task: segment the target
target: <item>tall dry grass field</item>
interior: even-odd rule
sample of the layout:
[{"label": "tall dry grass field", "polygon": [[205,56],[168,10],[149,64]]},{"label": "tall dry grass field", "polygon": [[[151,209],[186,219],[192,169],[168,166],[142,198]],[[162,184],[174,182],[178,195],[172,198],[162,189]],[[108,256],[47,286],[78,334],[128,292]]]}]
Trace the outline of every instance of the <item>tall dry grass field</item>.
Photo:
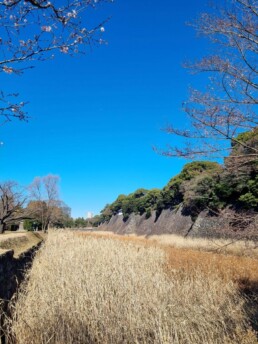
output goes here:
[{"label": "tall dry grass field", "polygon": [[105,231],[98,230],[91,232],[81,232],[85,235],[97,235],[103,237],[109,237],[132,241],[134,240],[144,242],[154,243],[175,248],[184,249],[190,249],[209,252],[226,254],[230,254],[241,257],[245,256],[253,258],[258,258],[258,249],[257,242],[245,240],[233,239],[214,238],[192,237],[184,237],[179,235],[173,234],[148,235],[126,234],[120,235],[110,231]]},{"label": "tall dry grass field", "polygon": [[[229,241],[218,239],[211,240],[200,238],[192,239],[180,237],[176,235],[170,235],[152,236],[147,238],[143,236],[129,235],[120,235],[109,232],[97,231],[95,232],[82,232],[77,234],[80,236],[87,236],[98,238],[108,238],[119,241],[132,243],[146,247],[158,247],[166,252],[169,268],[175,270],[184,270],[189,274],[194,273],[198,270],[207,275],[212,274],[218,275],[226,281],[231,281],[235,282],[241,287],[245,288],[252,287],[258,291],[258,259],[257,248],[253,248],[253,243],[236,242],[231,248]],[[223,252],[215,250],[215,246],[221,248],[223,245],[227,245]],[[249,247],[249,251],[247,253],[247,247]]]},{"label": "tall dry grass field", "polygon": [[254,335],[248,329],[247,318],[244,310],[245,300],[241,297],[235,284],[214,273],[206,274],[197,269],[190,274],[184,269],[168,269],[166,252],[158,247],[147,247],[136,242],[124,241],[91,236],[79,236],[70,232],[50,232],[44,247],[39,252],[25,283],[20,291],[8,325],[9,329],[9,342],[19,344],[61,344],[92,343],[111,344],[130,343],[188,344],[257,343]]}]

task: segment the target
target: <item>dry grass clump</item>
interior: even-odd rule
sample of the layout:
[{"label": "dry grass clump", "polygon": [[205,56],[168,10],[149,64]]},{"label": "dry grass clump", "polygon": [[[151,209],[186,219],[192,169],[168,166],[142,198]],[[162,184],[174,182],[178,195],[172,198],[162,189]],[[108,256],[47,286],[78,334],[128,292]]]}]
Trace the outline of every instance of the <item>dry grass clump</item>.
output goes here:
[{"label": "dry grass clump", "polygon": [[172,269],[183,269],[190,272],[196,269],[200,270],[207,274],[216,274],[226,281],[232,281],[241,283],[245,281],[249,283],[256,284],[258,290],[258,261],[255,259],[230,255],[216,254],[209,252],[196,251],[191,249],[181,249],[170,247],[164,247],[164,249],[167,254],[169,264]]},{"label": "dry grass clump", "polygon": [[166,253],[159,248],[140,245],[133,243],[89,236],[79,236],[70,232],[50,232],[46,243],[37,256],[28,277],[27,282],[20,291],[16,304],[12,312],[13,319],[9,324],[9,343],[24,344],[60,344],[93,343],[110,344],[127,343],[188,344],[257,343],[253,334],[246,331],[246,322],[243,308],[244,302],[233,283],[222,279],[215,274],[205,275],[197,270],[190,275],[183,270],[166,271]]},{"label": "dry grass clump", "polygon": [[168,245],[172,246],[176,248],[182,248],[200,250],[227,254],[231,254],[243,256],[244,255],[258,258],[258,249],[257,242],[252,241],[248,240],[240,240],[212,238],[202,238],[184,237],[179,235],[171,234],[164,234],[160,235],[152,235],[148,237],[149,240],[153,240],[161,244]]}]

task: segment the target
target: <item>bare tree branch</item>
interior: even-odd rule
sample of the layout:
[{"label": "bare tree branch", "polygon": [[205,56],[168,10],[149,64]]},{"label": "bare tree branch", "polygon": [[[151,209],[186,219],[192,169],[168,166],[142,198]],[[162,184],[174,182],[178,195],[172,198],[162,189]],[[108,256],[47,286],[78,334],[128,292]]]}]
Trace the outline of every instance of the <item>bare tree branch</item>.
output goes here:
[{"label": "bare tree branch", "polygon": [[[60,3],[56,1],[38,0],[5,0],[0,2],[0,72],[8,74],[22,74],[25,69],[32,67],[31,63],[35,61],[44,61],[51,58],[57,53],[70,55],[74,55],[87,52],[87,48],[93,45],[106,43],[102,38],[104,30],[104,26],[108,19],[105,19],[90,27],[87,25],[85,13],[105,2],[112,2],[112,0],[100,0],[96,1],[92,0],[67,0]],[[0,114],[5,120],[10,121],[14,118],[21,120],[28,120],[27,114],[23,109],[25,102],[12,102],[10,97],[3,97],[3,89],[0,101]]]},{"label": "bare tree branch", "polygon": [[18,184],[12,181],[7,181],[9,182],[4,182],[0,183],[0,234],[4,232],[8,223],[16,221],[22,219],[24,216],[24,212],[23,207],[26,201],[26,196],[25,198],[24,193],[18,185]]},{"label": "bare tree branch", "polygon": [[36,177],[33,182],[29,187],[29,190],[31,201],[28,206],[28,210],[31,214],[33,218],[37,219],[42,225],[42,230],[47,231],[49,225],[55,221],[57,217],[63,215],[60,208],[62,203],[59,199],[58,184],[59,180],[59,176],[53,175],[50,174],[44,177]]},{"label": "bare tree branch", "polygon": [[[181,148],[170,146],[168,150],[157,150],[167,156],[178,156],[192,159],[202,157],[217,158],[218,152],[228,155],[236,145],[241,146],[245,153],[245,165],[249,157],[251,162],[258,158],[258,145],[252,145],[238,138],[239,134],[245,131],[255,131],[258,124],[258,116],[255,108],[258,103],[258,4],[256,0],[225,0],[225,8],[213,8],[210,13],[203,13],[193,25],[199,33],[208,37],[217,46],[217,53],[203,58],[195,63],[189,63],[184,66],[194,73],[206,73],[209,81],[206,90],[202,91],[191,89],[188,101],[182,105],[189,121],[186,129],[181,129],[170,125],[164,130],[169,134],[180,136],[187,139],[185,146]],[[189,145],[188,139],[194,139]],[[234,161],[238,164],[239,158]],[[235,154],[230,157],[232,161]]]}]

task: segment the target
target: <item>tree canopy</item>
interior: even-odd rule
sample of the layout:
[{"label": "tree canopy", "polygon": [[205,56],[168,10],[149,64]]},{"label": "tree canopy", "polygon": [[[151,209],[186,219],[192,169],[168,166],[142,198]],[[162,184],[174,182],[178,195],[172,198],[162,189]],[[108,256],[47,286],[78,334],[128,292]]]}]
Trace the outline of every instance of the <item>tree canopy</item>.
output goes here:
[{"label": "tree canopy", "polygon": [[[232,152],[230,156],[226,158],[225,165],[221,165],[215,162],[205,161],[196,161],[186,164],[180,173],[174,177],[161,189],[155,189],[149,190],[143,189],[139,189],[128,195],[120,195],[113,203],[109,204],[101,211],[101,215],[96,219],[96,223],[99,224],[110,220],[113,215],[122,215],[125,222],[131,214],[145,215],[146,219],[154,214],[156,220],[164,209],[178,209],[179,205],[182,206],[183,212],[195,219],[201,211],[208,210],[212,216],[218,216],[224,209],[230,209],[234,211],[237,217],[236,225],[238,226],[237,230],[243,231],[247,225],[247,221],[252,222],[257,213],[258,209],[258,166],[255,161],[251,163],[248,156],[248,149],[232,140]],[[251,131],[241,134],[241,139],[249,146],[258,147],[258,135]],[[233,159],[238,159],[239,156],[248,158],[248,164],[242,164],[241,168],[231,170],[227,168],[227,164],[232,163]]]}]

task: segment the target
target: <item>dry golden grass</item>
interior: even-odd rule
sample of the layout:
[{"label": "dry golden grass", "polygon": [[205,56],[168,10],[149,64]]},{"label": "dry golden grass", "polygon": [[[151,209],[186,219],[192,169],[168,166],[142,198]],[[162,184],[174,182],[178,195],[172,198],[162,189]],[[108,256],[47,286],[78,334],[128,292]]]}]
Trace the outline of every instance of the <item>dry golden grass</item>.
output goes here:
[{"label": "dry golden grass", "polygon": [[38,245],[44,238],[42,234],[37,232],[23,232],[21,233],[17,232],[13,232],[11,233],[7,233],[1,234],[0,239],[0,255],[2,249],[2,253],[7,250],[13,249],[14,253],[14,257],[18,257],[21,253],[25,252],[34,246]]},{"label": "dry golden grass", "polygon": [[18,244],[23,244],[27,242],[28,240],[26,233],[21,233],[16,232],[12,233],[7,233],[1,234],[0,239],[0,248],[5,249],[12,249],[12,247]]},{"label": "dry golden grass", "polygon": [[[139,236],[135,234],[130,234],[128,235],[123,235],[123,237],[132,238],[143,240],[148,239],[149,241],[153,241],[160,244],[177,248],[190,249],[212,252],[217,253],[229,254],[242,256],[246,256],[254,258],[258,258],[258,247],[257,242],[250,241],[246,240],[238,240],[206,238],[202,238],[184,237],[179,235],[173,234],[166,234],[145,236],[143,235]],[[104,236],[117,236],[122,237],[109,231],[95,231],[92,233]]]},{"label": "dry golden grass", "polygon": [[186,248],[190,249],[201,250],[226,254],[230,254],[243,256],[249,256],[254,258],[258,258],[258,248],[257,243],[249,240],[240,240],[212,238],[199,238],[183,237],[178,235],[172,234],[165,234],[161,235],[154,235],[147,237],[151,240],[154,240],[162,244],[169,245],[178,248]]},{"label": "dry golden grass", "polygon": [[[243,283],[255,285],[256,283],[258,288],[258,262],[257,258],[253,258],[254,252],[251,257],[240,255],[240,248],[243,247],[244,243],[238,243],[238,250],[232,250],[238,254],[236,255],[228,253],[232,253],[231,248],[227,253],[215,252],[213,250],[209,251],[210,245],[209,247],[210,241],[206,239],[194,239],[195,245],[183,244],[184,240],[189,243],[192,240],[174,236],[176,244],[174,246],[172,239],[168,240],[158,236],[158,238],[154,237],[146,238],[142,236],[130,235],[118,235],[111,232],[84,232],[77,235],[106,238],[110,238],[124,242],[129,242],[142,245],[146,247],[158,247],[166,251],[169,267],[177,270],[182,269],[191,273],[191,271],[200,270],[206,274],[214,273],[218,275],[226,281],[234,281],[238,282],[242,285]],[[217,244],[223,242],[220,240],[216,240]],[[203,245],[207,241],[207,246]],[[203,251],[201,247],[206,248]]]},{"label": "dry golden grass", "polygon": [[167,252],[160,248],[135,239],[116,240],[106,237],[96,237],[92,235],[80,235],[69,232],[50,232],[44,247],[40,251],[36,258],[26,283],[20,291],[15,307],[12,311],[13,318],[9,325],[9,342],[19,344],[77,344],[97,343],[106,344],[130,343],[187,344],[227,344],[231,343],[252,344],[257,343],[254,334],[247,329],[247,319],[244,309],[245,301],[240,295],[236,284],[214,272],[208,274],[198,269],[192,270],[190,274],[188,269],[171,269],[167,274]]}]

